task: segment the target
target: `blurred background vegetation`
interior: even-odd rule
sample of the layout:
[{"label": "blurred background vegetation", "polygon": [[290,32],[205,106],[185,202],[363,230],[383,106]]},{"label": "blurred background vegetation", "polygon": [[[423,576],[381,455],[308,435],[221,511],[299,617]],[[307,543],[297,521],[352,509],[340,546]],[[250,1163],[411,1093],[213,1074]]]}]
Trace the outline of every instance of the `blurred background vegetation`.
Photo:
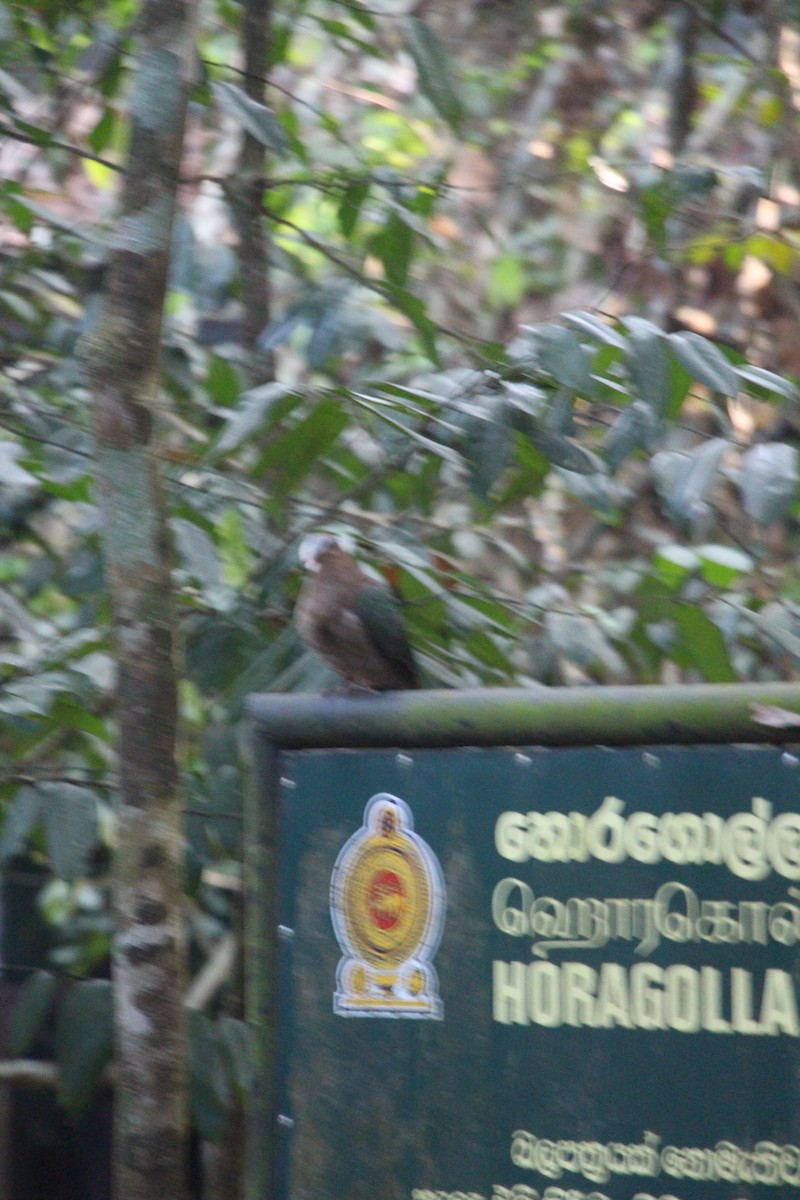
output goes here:
[{"label": "blurred background vegetation", "polygon": [[[203,6],[168,295],[158,444],[169,498],[181,650],[182,764],[187,796],[187,908],[200,1009],[215,1014],[237,989],[231,942],[240,900],[241,707],[248,692],[320,690],[332,679],[292,630],[299,539],[312,529],[350,535],[363,561],[397,588],[427,685],[438,687],[795,679],[800,653],[797,462],[800,286],[800,5],[776,0],[577,0],[274,0],[271,5],[212,0]],[[47,0],[0,8],[0,703],[0,862],[4,863],[7,919],[3,953],[8,979],[33,966],[81,978],[99,1029],[111,929],[107,875],[115,841],[114,659],[92,478],[92,443],[82,353],[96,321],[128,132],[134,0]],[[195,1117],[205,1137],[220,1137],[246,1062],[234,1028],[199,1030],[214,1087],[195,1087]],[[61,1014],[62,1102],[77,1113],[107,1056],[109,1039],[86,1037],[86,1009]],[[53,1005],[55,975],[31,978],[8,1053],[28,1053]]]}]

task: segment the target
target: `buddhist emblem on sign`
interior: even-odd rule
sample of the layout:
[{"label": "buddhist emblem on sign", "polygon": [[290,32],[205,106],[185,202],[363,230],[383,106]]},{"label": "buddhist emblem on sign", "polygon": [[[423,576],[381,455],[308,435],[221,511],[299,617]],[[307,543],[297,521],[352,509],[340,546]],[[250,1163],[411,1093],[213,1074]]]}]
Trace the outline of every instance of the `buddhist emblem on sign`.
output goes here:
[{"label": "buddhist emblem on sign", "polygon": [[437,975],[431,962],[442,933],[445,891],[439,863],[430,848],[414,831],[412,812],[404,801],[386,792],[371,797],[365,809],[363,826],[344,844],[332,873],[330,903],[333,926],[343,954],[338,967],[334,1011],[341,1016],[376,1016],[436,1019],[443,1017]]}]

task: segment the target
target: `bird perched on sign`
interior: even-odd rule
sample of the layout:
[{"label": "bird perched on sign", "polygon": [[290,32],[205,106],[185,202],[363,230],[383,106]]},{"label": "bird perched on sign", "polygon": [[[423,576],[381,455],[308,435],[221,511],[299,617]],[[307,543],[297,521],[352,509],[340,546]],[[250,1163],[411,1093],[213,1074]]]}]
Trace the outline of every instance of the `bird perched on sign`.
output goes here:
[{"label": "bird perched on sign", "polygon": [[340,675],[351,685],[375,691],[416,688],[419,683],[399,604],[389,589],[367,575],[331,535],[313,535],[304,539],[299,548],[299,559],[309,575],[302,588],[295,607],[295,623],[300,636]]}]

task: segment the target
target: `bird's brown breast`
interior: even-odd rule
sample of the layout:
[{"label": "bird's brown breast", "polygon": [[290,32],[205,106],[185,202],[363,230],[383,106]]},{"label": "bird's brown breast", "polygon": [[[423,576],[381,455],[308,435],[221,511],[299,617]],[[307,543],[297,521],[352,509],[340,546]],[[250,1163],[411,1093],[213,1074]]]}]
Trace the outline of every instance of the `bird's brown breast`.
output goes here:
[{"label": "bird's brown breast", "polygon": [[381,649],[355,608],[365,591],[373,593],[377,585],[363,573],[353,561],[343,554],[322,563],[318,571],[308,579],[301,590],[295,609],[295,623],[300,636],[339,674],[351,684],[375,690],[400,689],[415,685],[413,662],[408,651],[408,664],[396,661]]}]

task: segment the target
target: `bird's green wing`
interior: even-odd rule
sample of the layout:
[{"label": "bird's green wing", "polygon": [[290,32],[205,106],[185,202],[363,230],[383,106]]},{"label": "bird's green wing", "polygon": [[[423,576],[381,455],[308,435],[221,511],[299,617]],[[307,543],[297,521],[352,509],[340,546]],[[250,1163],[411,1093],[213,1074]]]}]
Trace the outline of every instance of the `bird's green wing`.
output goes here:
[{"label": "bird's green wing", "polygon": [[376,648],[398,671],[407,680],[407,686],[418,686],[417,673],[407,636],[401,608],[397,600],[384,588],[377,586],[363,589],[359,594],[353,607],[371,641]]}]

